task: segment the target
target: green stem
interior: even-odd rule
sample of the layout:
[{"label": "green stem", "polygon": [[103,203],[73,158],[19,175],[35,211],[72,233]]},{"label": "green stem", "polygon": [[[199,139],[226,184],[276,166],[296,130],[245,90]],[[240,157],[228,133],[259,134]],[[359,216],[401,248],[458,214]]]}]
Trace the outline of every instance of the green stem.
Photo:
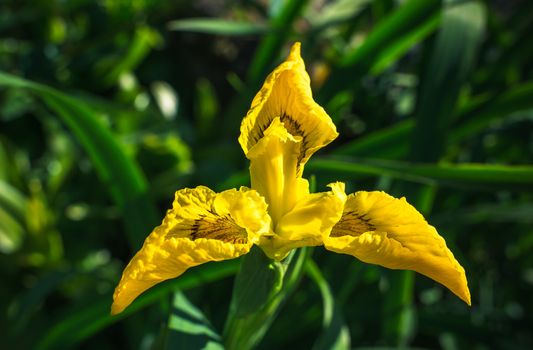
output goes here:
[{"label": "green stem", "polygon": [[245,350],[254,348],[262,339],[275,318],[283,303],[294,290],[303,273],[305,262],[309,255],[309,250],[305,248],[299,249],[290,254],[284,261],[278,262],[268,259],[259,248],[254,248],[243,260],[240,271],[236,278],[231,304],[223,335],[224,344],[227,350]]}]

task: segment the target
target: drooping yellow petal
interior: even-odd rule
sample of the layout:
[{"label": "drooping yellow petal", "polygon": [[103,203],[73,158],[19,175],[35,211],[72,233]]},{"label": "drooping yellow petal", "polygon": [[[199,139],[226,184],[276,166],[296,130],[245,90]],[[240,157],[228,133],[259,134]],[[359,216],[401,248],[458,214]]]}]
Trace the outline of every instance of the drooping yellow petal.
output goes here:
[{"label": "drooping yellow petal", "polygon": [[265,132],[275,118],[279,118],[291,135],[295,137],[301,137],[302,144],[297,157],[299,166],[298,170],[300,175],[304,165],[312,154],[335,139],[338,135],[336,128],[331,119],[324,110],[313,100],[310,85],[310,79],[305,69],[304,63],[300,55],[300,43],[295,43],[286,61],[276,68],[267,78],[263,86],[254,98],[250,109],[242,122],[239,141],[244,152],[249,159],[248,153],[259,140],[264,137]]},{"label": "drooping yellow petal", "polygon": [[369,192],[361,191],[348,196],[341,219],[333,228],[329,237],[323,241],[326,248],[333,251],[352,255],[364,262],[381,265],[388,268],[414,270],[444,285],[464,301],[470,305],[470,295],[464,269],[456,260],[443,239],[433,226],[429,225],[423,217],[416,209],[406,202],[405,198],[397,199],[383,192]]},{"label": "drooping yellow petal", "polygon": [[250,168],[251,184],[253,189],[259,192],[265,199],[268,205],[268,211],[275,224],[287,211],[291,210],[298,201],[309,193],[307,181],[297,176],[298,157],[302,142],[301,137],[291,135],[286,129],[279,118],[274,118],[271,124],[264,132],[263,137],[248,151],[248,156],[251,161]]},{"label": "drooping yellow petal", "polygon": [[338,182],[329,185],[332,190],[327,192],[309,194],[297,202],[293,209],[280,218],[275,227],[275,235],[265,235],[260,238],[260,246],[268,257],[281,261],[292,249],[307,246],[317,246],[323,244],[323,237],[329,236],[331,230],[341,217],[346,197],[343,183]]},{"label": "drooping yellow petal", "polygon": [[124,270],[121,280],[115,290],[113,297],[112,314],[120,313],[138,296],[147,289],[162,281],[179,276],[189,268],[210,261],[217,261],[235,258],[248,252],[253,244],[257,242],[260,235],[269,233],[271,224],[264,200],[256,191],[242,188],[238,191],[233,189],[218,194],[206,187],[201,186],[193,189],[184,189],[176,192],[173,208],[169,210],[161,225],[157,227],[147,238],[142,248],[133,258]]}]

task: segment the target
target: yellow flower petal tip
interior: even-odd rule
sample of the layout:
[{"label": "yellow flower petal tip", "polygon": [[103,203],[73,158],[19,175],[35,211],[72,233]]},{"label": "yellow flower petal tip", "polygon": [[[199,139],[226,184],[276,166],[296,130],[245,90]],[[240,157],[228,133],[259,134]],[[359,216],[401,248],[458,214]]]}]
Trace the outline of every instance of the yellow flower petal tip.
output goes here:
[{"label": "yellow flower petal tip", "polygon": [[290,52],[288,56],[287,61],[301,61],[303,64],[303,61],[301,57],[301,43],[299,42],[295,42],[292,46],[290,50]]},{"label": "yellow flower petal tip", "polygon": [[460,291],[460,293],[455,293],[458,297],[464,301],[468,306],[471,306],[471,296],[467,283],[466,277],[465,275],[464,283],[462,283],[462,287]]},{"label": "yellow flower petal tip", "polygon": [[379,191],[369,192],[361,191],[347,196],[342,216],[323,242],[326,248],[333,251],[352,255],[364,262],[376,264],[393,269],[404,269],[416,271],[444,285],[460,298],[470,305],[471,300],[464,269],[456,260],[443,239],[437,232],[433,226],[429,225],[420,213],[403,198],[398,199]]}]

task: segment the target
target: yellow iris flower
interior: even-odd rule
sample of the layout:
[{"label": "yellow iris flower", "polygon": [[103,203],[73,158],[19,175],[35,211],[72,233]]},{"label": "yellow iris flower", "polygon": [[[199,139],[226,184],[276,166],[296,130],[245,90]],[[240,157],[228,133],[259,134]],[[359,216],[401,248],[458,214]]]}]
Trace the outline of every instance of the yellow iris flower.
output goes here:
[{"label": "yellow iris flower", "polygon": [[398,199],[379,191],[360,191],[346,196],[343,182],[329,184],[330,192],[309,193],[308,181],[302,177],[304,166],[313,153],[328,144],[338,136],[335,125],[325,111],[313,100],[309,78],[300,54],[300,43],[295,43],[287,59],[269,75],[242,122],[239,142],[250,163],[251,189],[243,187],[217,193],[204,186],[176,191],[172,209],[168,211],[162,223],[146,239],[143,246],[126,267],[113,296],[112,314],[120,313],[140,294],[157,283],[179,276],[191,267],[208,262],[235,258],[247,253],[255,243],[272,259],[281,260],[294,248],[321,245],[334,252],[349,254],[365,262],[380,265],[389,268],[414,270],[442,284],[470,305],[470,295],[464,270],[447,247],[444,240],[416,209],[406,202],[405,198]]}]

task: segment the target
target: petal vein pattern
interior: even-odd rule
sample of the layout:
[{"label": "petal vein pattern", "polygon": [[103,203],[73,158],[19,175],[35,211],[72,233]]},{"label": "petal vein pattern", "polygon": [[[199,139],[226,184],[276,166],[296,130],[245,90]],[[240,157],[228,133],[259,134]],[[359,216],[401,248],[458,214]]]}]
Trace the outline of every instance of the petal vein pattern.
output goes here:
[{"label": "petal vein pattern", "polygon": [[429,225],[423,217],[416,209],[406,202],[405,198],[397,199],[383,192],[376,191],[370,192],[360,191],[348,196],[341,219],[333,228],[330,235],[323,241],[326,249],[341,253],[349,254],[365,262],[380,265],[393,269],[406,269],[418,272],[444,285],[464,301],[470,305],[470,295],[464,270],[447,247],[445,242],[433,226]]},{"label": "petal vein pattern", "polygon": [[267,213],[265,200],[255,191],[243,187],[238,191],[234,189],[222,192],[218,194],[206,187],[201,186],[193,189],[184,189],[176,192],[173,208],[168,211],[163,221],[147,238],[142,248],[133,258],[125,269],[113,297],[112,314],[119,313],[139,295],[147,289],[165,280],[179,276],[189,268],[206,262],[230,259],[246,254],[262,234],[269,234],[271,222]]},{"label": "petal vein pattern", "polygon": [[335,125],[322,107],[313,100],[310,85],[310,79],[305,69],[305,65],[300,55],[300,44],[295,42],[286,61],[276,68],[267,78],[263,86],[253,100],[249,111],[241,123],[241,133],[239,139],[242,148],[247,157],[251,148],[263,138],[265,131],[275,118],[279,118],[285,127],[292,136],[301,138],[301,148],[297,157],[299,175],[301,175],[302,167],[314,152],[328,144],[338,136]]}]

